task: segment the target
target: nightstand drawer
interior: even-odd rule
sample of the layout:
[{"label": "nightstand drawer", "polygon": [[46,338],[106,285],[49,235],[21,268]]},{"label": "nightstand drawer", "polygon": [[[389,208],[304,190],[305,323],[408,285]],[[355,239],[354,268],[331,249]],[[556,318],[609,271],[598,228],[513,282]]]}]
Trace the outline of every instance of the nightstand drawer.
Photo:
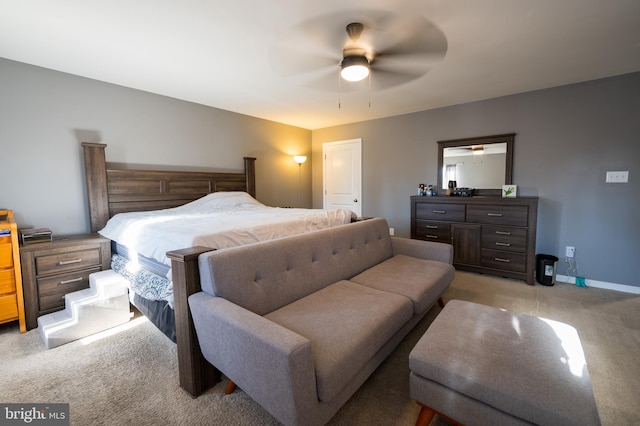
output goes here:
[{"label": "nightstand drawer", "polygon": [[59,308],[64,306],[64,295],[68,293],[84,289],[89,287],[89,274],[100,271],[100,267],[96,267],[91,269],[43,278],[38,278],[37,281],[39,292],[38,296],[41,310],[45,311],[50,309]]},{"label": "nightstand drawer", "polygon": [[15,318],[17,318],[18,314],[17,301],[15,293],[10,295],[0,296],[0,322],[1,322]]},{"label": "nightstand drawer", "polygon": [[15,278],[15,273],[13,269],[6,269],[4,270],[0,270],[0,295],[9,293],[13,293],[16,291]]},{"label": "nightstand drawer", "polygon": [[83,269],[95,266],[99,266],[101,263],[100,249],[96,247],[82,250],[66,252],[36,257],[36,271],[37,275],[54,274]]}]

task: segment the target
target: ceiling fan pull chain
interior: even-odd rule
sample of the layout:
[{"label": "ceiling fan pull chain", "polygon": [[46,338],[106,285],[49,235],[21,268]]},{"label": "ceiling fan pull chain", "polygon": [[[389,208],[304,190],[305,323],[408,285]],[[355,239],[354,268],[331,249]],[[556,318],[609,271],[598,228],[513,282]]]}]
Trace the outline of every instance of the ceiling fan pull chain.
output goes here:
[{"label": "ceiling fan pull chain", "polygon": [[338,76],[339,93],[338,106],[340,110],[341,108],[341,80],[340,71],[339,69],[337,74]]},{"label": "ceiling fan pull chain", "polygon": [[371,73],[369,73],[368,80],[368,96],[369,110],[371,107]]}]

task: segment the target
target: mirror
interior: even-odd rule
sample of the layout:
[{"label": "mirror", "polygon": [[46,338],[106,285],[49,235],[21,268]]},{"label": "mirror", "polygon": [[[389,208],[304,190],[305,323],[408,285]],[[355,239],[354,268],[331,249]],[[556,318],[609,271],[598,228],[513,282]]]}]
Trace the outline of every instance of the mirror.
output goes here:
[{"label": "mirror", "polygon": [[439,190],[439,194],[444,194],[450,181],[456,181],[458,187],[474,188],[474,195],[501,195],[502,185],[512,184],[513,146],[515,134],[498,135],[442,141],[438,141],[438,174],[437,183]]}]

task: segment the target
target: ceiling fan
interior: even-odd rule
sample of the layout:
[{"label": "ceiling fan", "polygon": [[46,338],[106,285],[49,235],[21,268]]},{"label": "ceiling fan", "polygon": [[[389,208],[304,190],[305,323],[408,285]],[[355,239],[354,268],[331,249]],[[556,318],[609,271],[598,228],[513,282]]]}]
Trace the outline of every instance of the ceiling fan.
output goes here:
[{"label": "ceiling fan", "polygon": [[[352,82],[358,82],[369,77],[372,90],[381,90],[407,83],[424,75],[446,55],[447,41],[443,31],[421,15],[401,16],[389,12],[365,11],[325,16],[307,21],[284,32],[273,45],[270,56],[273,67],[284,75],[301,77],[308,87],[329,91],[349,90]],[[336,75],[347,82],[341,89],[336,82]]]}]

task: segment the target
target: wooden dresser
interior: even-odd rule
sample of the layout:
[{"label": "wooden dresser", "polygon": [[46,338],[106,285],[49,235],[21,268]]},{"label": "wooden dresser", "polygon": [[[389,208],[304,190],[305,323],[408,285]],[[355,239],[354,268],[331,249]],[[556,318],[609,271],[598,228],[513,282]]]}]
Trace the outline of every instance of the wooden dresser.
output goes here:
[{"label": "wooden dresser", "polygon": [[53,242],[48,242],[22,246],[20,251],[25,302],[26,324],[27,329],[37,328],[37,318],[42,315],[63,309],[65,305],[64,298],[65,294],[89,287],[89,274],[110,268],[111,254],[110,240],[103,238],[96,234],[87,234],[53,238]]},{"label": "wooden dresser", "polygon": [[454,246],[454,265],[457,269],[483,273],[525,280],[531,286],[534,282],[537,212],[538,197],[526,197],[506,198],[486,196],[460,197],[442,196],[411,196],[411,238],[449,243]]},{"label": "wooden dresser", "polygon": [[19,243],[17,233],[17,226],[13,219],[13,212],[10,210],[0,210],[0,323],[4,323],[17,320],[19,323],[20,333],[26,332],[25,321],[25,316],[19,250]]}]

